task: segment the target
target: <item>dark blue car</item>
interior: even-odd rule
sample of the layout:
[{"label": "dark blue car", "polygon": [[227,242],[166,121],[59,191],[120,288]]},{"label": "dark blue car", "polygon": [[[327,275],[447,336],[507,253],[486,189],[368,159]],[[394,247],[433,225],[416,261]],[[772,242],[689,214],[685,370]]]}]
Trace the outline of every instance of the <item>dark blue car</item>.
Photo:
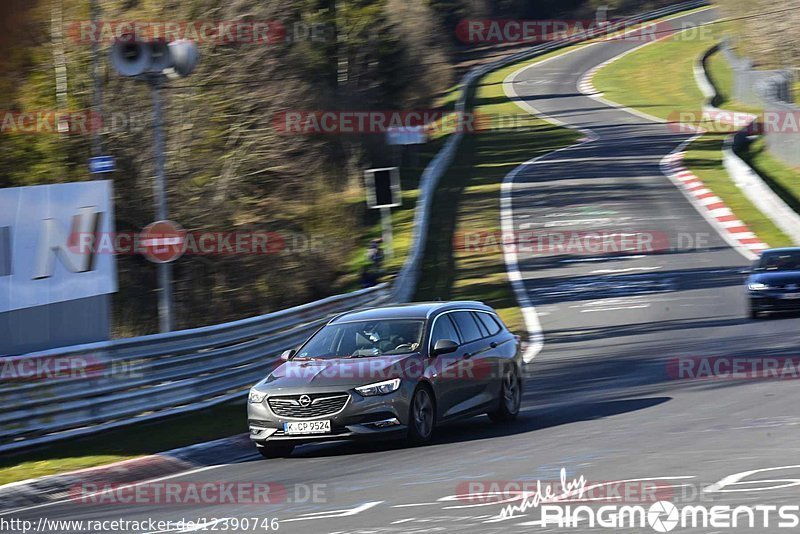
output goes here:
[{"label": "dark blue car", "polygon": [[746,282],[746,286],[749,297],[749,316],[754,319],[771,312],[792,311],[800,311],[800,248],[778,248],[764,251],[759,259],[755,262]]}]

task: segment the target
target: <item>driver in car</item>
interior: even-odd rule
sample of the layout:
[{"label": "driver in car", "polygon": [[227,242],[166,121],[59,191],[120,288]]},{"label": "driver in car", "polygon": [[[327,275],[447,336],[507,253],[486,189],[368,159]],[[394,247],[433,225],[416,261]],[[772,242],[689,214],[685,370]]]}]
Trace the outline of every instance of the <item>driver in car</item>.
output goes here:
[{"label": "driver in car", "polygon": [[[421,331],[421,325],[410,323],[389,321],[369,326],[357,334],[359,348],[356,352],[360,355],[367,353],[375,355],[396,352],[413,352],[418,348]],[[370,347],[365,346],[364,341],[369,341]]]}]

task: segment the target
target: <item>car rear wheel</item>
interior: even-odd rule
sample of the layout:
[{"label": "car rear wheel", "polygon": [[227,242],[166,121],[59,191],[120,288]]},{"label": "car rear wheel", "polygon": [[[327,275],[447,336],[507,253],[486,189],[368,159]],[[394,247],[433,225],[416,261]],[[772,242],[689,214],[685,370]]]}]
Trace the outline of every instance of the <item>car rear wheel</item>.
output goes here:
[{"label": "car rear wheel", "polygon": [[265,458],[278,458],[290,456],[295,447],[295,444],[289,443],[271,443],[267,442],[263,447],[257,447],[259,453]]},{"label": "car rear wheel", "polygon": [[505,422],[510,421],[516,418],[520,409],[522,393],[522,384],[515,367],[513,368],[504,376],[501,387],[500,404],[496,411],[487,413],[493,422]]},{"label": "car rear wheel", "polygon": [[415,392],[411,402],[409,418],[409,428],[408,437],[410,442],[416,444],[422,444],[428,442],[432,435],[435,424],[435,406],[432,394],[426,387],[420,385]]}]

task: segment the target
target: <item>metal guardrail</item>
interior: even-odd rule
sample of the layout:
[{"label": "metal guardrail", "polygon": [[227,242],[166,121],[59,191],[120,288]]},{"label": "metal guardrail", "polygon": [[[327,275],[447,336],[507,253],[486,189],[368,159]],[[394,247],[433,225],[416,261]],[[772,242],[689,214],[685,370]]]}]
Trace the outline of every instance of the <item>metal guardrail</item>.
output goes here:
[{"label": "metal guardrail", "polygon": [[[729,41],[724,39],[719,48],[723,56],[733,71],[733,99],[762,109],[782,122],[784,117],[796,117],[800,109],[794,101],[796,95],[792,95],[792,84],[794,80],[794,73],[790,70],[757,70],[751,60],[739,57],[735,54]],[[763,133],[768,151],[784,163],[793,166],[800,165],[800,139],[793,128],[771,128]],[[745,136],[738,136],[737,142]]]},{"label": "metal guardrail", "polygon": [[[749,200],[797,245],[800,245],[800,213],[795,212],[746,161],[737,154],[737,150],[750,142],[750,137],[753,133],[753,123],[760,118],[755,115],[749,114],[748,123],[738,131],[726,137],[723,146],[723,165],[734,183]],[[695,80],[707,100],[702,110],[719,117],[728,112],[715,107],[722,98],[707,73],[709,58],[720,50],[722,44],[716,44],[708,49],[695,63]],[[731,125],[741,120],[743,114],[739,113],[739,117],[729,120]]]},{"label": "metal guardrail", "polygon": [[[375,287],[333,297],[261,316],[202,328],[61,348],[0,360],[8,370],[23,362],[27,368],[48,367],[55,376],[43,381],[6,380],[0,384],[0,451],[4,452],[212,406],[245,395],[248,387],[268,374],[277,362],[277,354],[302,342],[333,315],[356,308],[383,304],[391,297],[386,283]],[[65,372],[62,379],[54,370],[55,362],[77,364],[77,372]]]},{"label": "metal guardrail", "polygon": [[[0,383],[0,452],[6,452],[158,418],[201,409],[246,395],[248,387],[262,378],[273,368],[281,351],[301,343],[334,314],[360,307],[412,300],[419,278],[433,194],[439,181],[454,157],[464,133],[459,131],[450,137],[422,175],[409,257],[395,279],[391,291],[387,284],[248,319],[195,329],[55,349],[1,360],[2,364],[23,358],[28,365],[56,360],[82,359],[90,363],[89,375],[29,382],[11,380]],[[691,1],[623,20],[569,39],[538,45],[498,61],[470,70],[461,81],[461,92],[455,111],[463,116],[467,106],[468,94],[475,81],[492,70],[560,48],[615,32],[627,26],[702,5],[703,1]]]}]

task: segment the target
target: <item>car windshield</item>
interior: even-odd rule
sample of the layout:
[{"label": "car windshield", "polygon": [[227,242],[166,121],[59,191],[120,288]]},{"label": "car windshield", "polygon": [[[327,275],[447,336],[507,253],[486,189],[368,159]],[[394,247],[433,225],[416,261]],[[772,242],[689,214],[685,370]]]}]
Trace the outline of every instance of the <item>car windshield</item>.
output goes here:
[{"label": "car windshield", "polygon": [[374,320],[370,321],[346,322],[327,325],[312,337],[302,348],[295,359],[322,359],[371,357],[383,355],[395,355],[416,352],[421,344],[424,327],[424,320]]},{"label": "car windshield", "polygon": [[756,264],[755,271],[800,271],[800,251],[792,251],[790,252],[776,252],[763,255]]}]

